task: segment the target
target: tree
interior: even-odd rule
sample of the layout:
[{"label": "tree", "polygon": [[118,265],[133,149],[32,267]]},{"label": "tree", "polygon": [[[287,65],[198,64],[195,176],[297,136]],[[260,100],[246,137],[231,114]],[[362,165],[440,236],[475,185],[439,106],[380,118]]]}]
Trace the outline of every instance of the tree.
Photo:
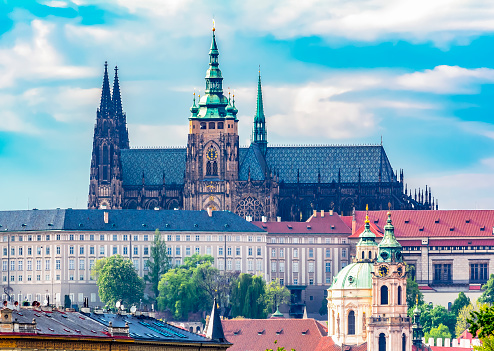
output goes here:
[{"label": "tree", "polygon": [[422,325],[424,333],[427,333],[431,331],[431,329],[436,328],[441,324],[445,325],[449,329],[450,333],[455,331],[456,320],[456,316],[450,312],[447,311],[445,307],[438,305],[434,307],[432,304],[423,304],[418,306],[421,311],[420,322],[421,326]]},{"label": "tree", "polygon": [[482,343],[481,346],[474,346],[474,350],[477,351],[494,351],[494,336],[490,335],[492,336],[488,336],[481,339]]},{"label": "tree", "polygon": [[112,308],[118,300],[122,300],[123,304],[128,306],[137,303],[142,299],[145,285],[143,279],[139,277],[131,261],[119,255],[115,255],[98,260],[93,268],[93,277],[97,279],[98,291],[100,298],[108,307]]},{"label": "tree", "polygon": [[266,317],[264,296],[265,286],[265,282],[261,276],[254,276],[242,272],[232,288],[232,295],[231,299],[232,305],[232,313],[233,317],[242,316],[246,318],[258,319]]},{"label": "tree", "polygon": [[481,304],[482,303],[494,304],[494,274],[491,274],[489,279],[486,284],[482,286],[483,291],[484,290],[482,294],[478,300]]},{"label": "tree", "polygon": [[413,311],[417,302],[418,297],[418,304],[421,305],[424,303],[423,296],[418,287],[418,284],[414,278],[412,278],[413,274],[414,266],[408,266],[409,271],[407,277],[406,298],[408,307],[408,311]]},{"label": "tree", "polygon": [[451,308],[451,313],[452,313],[456,316],[458,316],[460,310],[466,306],[470,305],[470,298],[469,298],[462,292],[460,292],[457,299],[456,298]]},{"label": "tree", "polygon": [[269,282],[265,287],[265,294],[266,312],[267,314],[275,312],[279,305],[289,303],[291,294],[289,290],[285,286],[281,286],[279,280]]},{"label": "tree", "polygon": [[471,313],[474,309],[474,305],[470,304],[469,305],[462,307],[458,313],[456,325],[455,330],[455,334],[458,336],[471,326],[470,325],[467,321],[470,317]]},{"label": "tree", "polygon": [[189,312],[196,312],[208,310],[212,304],[214,294],[212,281],[214,281],[215,276],[219,276],[219,271],[213,266],[214,258],[208,255],[194,255],[190,257],[186,257],[182,266],[171,269],[163,275],[158,285],[159,295],[157,300],[159,309],[163,310],[169,308],[177,319],[183,319],[187,318]]},{"label": "tree", "polygon": [[326,297],[322,299],[322,304],[319,310],[319,314],[322,315],[320,316],[327,315],[328,311],[328,301]]},{"label": "tree", "polygon": [[478,335],[479,338],[485,338],[490,336],[494,336],[494,306],[482,305],[479,309],[479,311],[471,311],[471,318],[467,319],[467,322],[470,324],[469,331],[473,336]]},{"label": "tree", "polygon": [[435,341],[439,338],[445,339],[446,338],[450,338],[451,340],[451,333],[449,332],[449,328],[441,323],[436,327],[432,328],[429,333],[425,333],[425,338],[426,342],[429,338],[434,338]]},{"label": "tree", "polygon": [[146,274],[144,278],[147,282],[151,283],[151,289],[156,299],[159,295],[158,284],[161,279],[162,275],[166,273],[170,268],[170,259],[167,253],[166,243],[163,239],[158,229],[156,229],[154,237],[153,245],[151,247],[149,260],[147,262],[148,274]]}]

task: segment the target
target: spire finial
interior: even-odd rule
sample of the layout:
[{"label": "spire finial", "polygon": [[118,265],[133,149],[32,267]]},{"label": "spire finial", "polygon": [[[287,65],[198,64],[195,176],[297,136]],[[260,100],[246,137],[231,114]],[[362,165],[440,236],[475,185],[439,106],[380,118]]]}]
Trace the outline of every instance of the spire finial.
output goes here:
[{"label": "spire finial", "polygon": [[368,204],[366,204],[366,217],[365,222],[366,224],[370,223],[369,217],[368,214]]},{"label": "spire finial", "polygon": [[212,21],[213,25],[212,27],[212,31],[215,32],[215,21],[213,17]]}]

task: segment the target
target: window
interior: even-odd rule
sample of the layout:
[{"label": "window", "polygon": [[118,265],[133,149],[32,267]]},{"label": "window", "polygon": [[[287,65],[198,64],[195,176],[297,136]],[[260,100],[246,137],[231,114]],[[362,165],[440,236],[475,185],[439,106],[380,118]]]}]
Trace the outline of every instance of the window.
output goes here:
[{"label": "window", "polygon": [[256,239],[257,242],[261,242],[262,240],[261,236],[257,236]]},{"label": "window", "polygon": [[200,247],[195,247],[195,254],[198,254],[199,256],[200,252]]},{"label": "window", "polygon": [[325,242],[326,244],[330,244],[331,243],[331,239],[329,238],[325,238]]},{"label": "window", "polygon": [[470,266],[470,282],[478,282],[482,283],[487,281],[489,279],[488,270],[488,264],[486,263],[471,263]]},{"label": "window", "polygon": [[180,235],[176,235],[176,239],[174,240],[179,241],[180,241],[180,237],[181,239]]},{"label": "window", "polygon": [[145,233],[144,237],[144,241],[148,241],[149,238],[147,233],[146,235]]},{"label": "window", "polygon": [[23,276],[21,275],[18,276],[18,281],[21,282],[22,282],[23,278]]},{"label": "window", "polygon": [[21,256],[23,255],[23,247],[19,247],[18,249],[18,253],[20,257]]},{"label": "window", "polygon": [[248,249],[248,255],[251,256],[253,255],[253,249],[254,248],[250,247]]},{"label": "window", "polygon": [[180,256],[181,252],[181,248],[180,247],[176,247],[176,251],[175,255],[178,256]]},{"label": "window", "polygon": [[223,255],[223,247],[219,247],[218,250],[218,255],[221,256]]},{"label": "window", "polygon": [[95,263],[94,259],[90,259],[89,262],[89,270],[92,270],[94,266],[94,261]]},{"label": "window", "polygon": [[313,258],[314,256],[314,249],[313,248],[309,248],[309,258]]},{"label": "window", "polygon": [[277,266],[276,261],[272,261],[271,264],[271,270],[272,272],[276,272],[277,270]]},{"label": "window", "polygon": [[79,268],[80,270],[84,270],[85,268],[85,259],[80,259],[79,262]]},{"label": "window", "polygon": [[101,234],[100,237],[99,241],[100,239],[100,241],[104,241],[105,239],[103,234]]},{"label": "window", "polygon": [[326,273],[330,273],[331,271],[331,262],[326,262],[325,265],[325,271]]},{"label": "window", "polygon": [[5,246],[5,248],[3,248],[3,256],[8,256],[8,250]]},{"label": "window", "polygon": [[32,270],[32,260],[27,260],[27,270],[30,271]]},{"label": "window", "polygon": [[56,248],[56,254],[59,255],[61,254],[61,248],[62,247],[58,246]]},{"label": "window", "polygon": [[398,293],[397,291],[398,297],[398,305],[402,305],[402,289],[400,285],[398,288]]},{"label": "window", "polygon": [[276,249],[272,249],[271,252],[271,257],[276,257]]},{"label": "window", "polygon": [[80,234],[79,236],[79,240],[82,241],[86,240],[85,239],[85,235],[84,234]]},{"label": "window", "polygon": [[308,237],[308,243],[313,244],[314,242],[314,238],[310,237],[309,239]]},{"label": "window", "polygon": [[132,240],[134,241],[138,241],[138,235],[134,235]]},{"label": "window", "polygon": [[224,270],[224,262],[223,260],[219,260],[218,263],[218,269],[220,270]]},{"label": "window", "polygon": [[6,260],[2,261],[2,269],[3,271],[7,271],[8,269],[8,262],[9,261]]},{"label": "window", "polygon": [[293,271],[294,273],[298,273],[299,269],[299,263],[297,262],[293,262]]},{"label": "window", "polygon": [[298,278],[294,278],[293,283],[294,281],[294,285],[298,285]]},{"label": "window", "polygon": [[437,283],[447,283],[452,281],[452,264],[434,264],[434,281]]},{"label": "window", "polygon": [[10,269],[11,271],[15,271],[15,260],[11,260],[13,261],[10,261]]},{"label": "window", "polygon": [[355,315],[354,311],[350,311],[348,315],[348,335],[355,335]]},{"label": "window", "polygon": [[331,277],[327,277],[325,278],[326,284],[330,284],[331,283],[330,278]]},{"label": "window", "polygon": [[262,248],[258,247],[257,250],[257,256],[261,256],[262,254]]},{"label": "window", "polygon": [[279,257],[282,258],[284,257],[284,250],[285,249],[281,248],[279,250]]},{"label": "window", "polygon": [[232,254],[232,249],[233,248],[229,247],[227,249],[227,255],[231,256]]},{"label": "window", "polygon": [[42,239],[41,240],[41,235],[37,235],[37,241],[41,241]]},{"label": "window", "polygon": [[45,270],[50,270],[51,268],[51,263],[50,259],[46,259],[45,262]]},{"label": "window", "polygon": [[272,239],[271,237],[271,243],[276,243],[277,241],[277,239],[273,237]]},{"label": "window", "polygon": [[294,258],[298,258],[298,249],[294,249],[293,252],[293,256]]},{"label": "window", "polygon": [[218,122],[217,128],[218,127],[217,129],[223,129],[224,127],[224,123],[222,122]]},{"label": "window", "polygon": [[128,241],[128,236],[129,235],[125,234],[123,236],[123,241]]},{"label": "window", "polygon": [[380,291],[381,295],[380,301],[381,299],[381,305],[388,305],[388,287],[386,285],[382,285]]},{"label": "window", "polygon": [[112,239],[113,241],[117,241],[117,234],[113,234]]},{"label": "window", "polygon": [[248,260],[248,271],[253,271],[253,260],[249,259],[251,260]]},{"label": "window", "polygon": [[236,256],[240,256],[241,252],[241,251],[240,247],[236,247]]},{"label": "window", "polygon": [[256,263],[256,268],[257,272],[262,272],[262,262],[261,260],[257,260]]},{"label": "window", "polygon": [[342,249],[342,258],[346,258],[346,249]]},{"label": "window", "polygon": [[232,260],[227,260],[227,270],[232,270]]},{"label": "window", "polygon": [[211,255],[211,247],[207,247],[206,249],[206,253],[207,255]]},{"label": "window", "polygon": [[74,270],[75,268],[74,259],[70,259],[69,262],[69,270]]},{"label": "window", "polygon": [[70,234],[69,236],[69,240],[73,241],[74,239],[74,234]]},{"label": "window", "polygon": [[84,246],[80,246],[79,250],[79,254],[82,255],[84,254]]},{"label": "window", "polygon": [[112,250],[114,256],[115,255],[118,253],[118,250],[117,246],[113,246],[113,252]]},{"label": "window", "polygon": [[81,281],[85,280],[84,279],[84,274],[82,274],[84,273],[80,274],[79,279]]},{"label": "window", "polygon": [[60,270],[61,268],[61,261],[62,260],[58,259],[56,261],[56,270]]},{"label": "window", "polygon": [[188,256],[192,255],[191,254],[191,248],[190,247],[186,247],[186,251],[185,255]]},{"label": "window", "polygon": [[211,241],[211,235],[207,235],[206,237],[206,241]]},{"label": "window", "polygon": [[74,248],[75,247],[71,246],[69,248],[69,253],[70,255],[74,255]]},{"label": "window", "polygon": [[135,270],[137,270],[138,272],[139,268],[139,261],[138,259],[134,259],[133,262],[133,263]]},{"label": "window", "polygon": [[309,285],[314,285],[314,280],[315,279],[311,278],[309,280]]},{"label": "window", "polygon": [[95,240],[94,235],[95,234],[90,234],[90,241],[94,241]]},{"label": "window", "polygon": [[236,260],[235,265],[236,263],[236,270],[239,271],[241,270],[241,260]]},{"label": "window", "polygon": [[195,236],[195,241],[200,241],[200,236],[198,235]]},{"label": "window", "polygon": [[325,251],[325,256],[326,258],[330,258],[331,256],[331,250],[327,248]]},{"label": "window", "polygon": [[293,243],[299,243],[299,238],[293,238]]},{"label": "window", "polygon": [[309,262],[308,265],[308,272],[310,273],[314,273],[314,262]]},{"label": "window", "polygon": [[138,256],[138,247],[133,247],[133,254],[134,256]]},{"label": "window", "polygon": [[285,269],[285,262],[279,262],[279,272],[280,272],[284,273]]},{"label": "window", "polygon": [[284,284],[284,279],[282,278],[278,280],[280,281],[279,282],[282,287]]},{"label": "window", "polygon": [[37,254],[37,255],[41,255],[42,253],[42,247],[38,247],[36,248]]},{"label": "window", "polygon": [[18,263],[18,270],[21,271],[23,270],[23,260],[19,260]]},{"label": "window", "polygon": [[104,246],[100,246],[100,255],[104,255],[105,253],[105,247]]},{"label": "window", "polygon": [[147,247],[144,247],[144,253],[142,254],[146,255],[149,255],[149,247],[145,246]]},{"label": "window", "polygon": [[91,246],[90,249],[90,255],[94,255],[95,254],[95,250],[94,246]]},{"label": "window", "polygon": [[128,248],[129,247],[125,246],[123,248],[123,255],[127,255],[128,253]]},{"label": "window", "polygon": [[11,249],[11,256],[15,256],[15,249],[13,246]]},{"label": "window", "polygon": [[248,236],[248,242],[252,242],[253,241],[253,237],[252,236]]}]

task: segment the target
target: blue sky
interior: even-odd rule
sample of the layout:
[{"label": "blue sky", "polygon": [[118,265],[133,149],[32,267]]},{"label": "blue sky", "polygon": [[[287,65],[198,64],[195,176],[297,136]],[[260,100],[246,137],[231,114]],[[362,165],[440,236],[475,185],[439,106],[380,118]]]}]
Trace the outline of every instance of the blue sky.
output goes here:
[{"label": "blue sky", "polygon": [[409,189],[430,186],[442,209],[494,209],[494,2],[466,0],[306,0],[202,1],[176,0],[92,0],[52,1],[0,0],[0,153],[1,209],[86,207],[93,131],[100,93],[104,60],[111,66],[118,65],[124,109],[127,114],[131,146],[185,146],[193,89],[203,91],[211,33],[211,18],[215,18],[224,86],[235,90],[239,119],[241,144],[248,144],[254,112],[258,65],[261,65],[265,109],[268,126],[268,139],[271,144],[379,144],[381,138],[394,169],[403,168]]}]

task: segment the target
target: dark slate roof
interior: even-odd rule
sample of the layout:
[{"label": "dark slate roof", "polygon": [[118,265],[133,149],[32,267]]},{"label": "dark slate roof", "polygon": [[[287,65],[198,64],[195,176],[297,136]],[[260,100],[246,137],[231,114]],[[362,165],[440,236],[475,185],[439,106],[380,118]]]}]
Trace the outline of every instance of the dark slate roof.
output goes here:
[{"label": "dark slate roof", "polygon": [[[108,231],[154,231],[158,229],[162,232],[174,231],[217,232],[263,232],[263,230],[233,213],[229,211],[213,211],[211,218],[206,211],[164,210],[157,211],[153,210],[109,210],[87,209],[57,209],[50,210],[0,211],[0,231],[36,231],[59,230]],[[109,212],[109,223],[104,223],[104,212]]]},{"label": "dark slate roof", "polygon": [[[304,146],[268,147],[265,161],[257,145],[253,144],[248,148],[239,148],[239,180],[247,180],[250,168],[251,180],[264,180],[266,172],[273,171],[279,173],[280,181],[287,183],[296,183],[298,171],[301,183],[317,183],[319,171],[322,183],[338,182],[338,172],[341,171],[341,182],[347,183],[358,182],[358,174],[360,169],[362,182],[378,182],[380,170],[382,182],[390,182],[395,181],[393,170],[382,145],[368,146]],[[186,153],[186,148],[169,149],[131,149],[121,150],[123,174],[123,181],[125,186],[142,186],[142,177],[144,171],[145,185],[163,185],[163,174],[165,174],[165,184],[184,184]]]},{"label": "dark slate roof", "polygon": [[73,337],[80,338],[80,337],[103,338],[108,338],[107,330],[99,323],[77,312],[68,312],[50,311],[44,312],[39,310],[27,309],[22,308],[18,311],[14,310],[12,313],[12,319],[20,323],[30,324],[35,319],[36,323],[37,335],[43,335]]},{"label": "dark slate roof", "polygon": [[131,186],[142,185],[142,177],[144,171],[145,185],[163,185],[163,175],[165,175],[165,184],[184,184],[184,177],[186,158],[186,148],[171,148],[169,149],[122,149],[121,154],[123,181],[124,185]]},{"label": "dark slate roof", "polygon": [[99,314],[92,313],[87,316],[108,327],[111,321],[113,327],[125,327],[125,324],[128,323],[129,329],[129,336],[135,340],[150,341],[160,341],[188,343],[218,343],[218,341],[212,340],[205,337],[174,326],[164,322],[148,317],[131,315]]}]

